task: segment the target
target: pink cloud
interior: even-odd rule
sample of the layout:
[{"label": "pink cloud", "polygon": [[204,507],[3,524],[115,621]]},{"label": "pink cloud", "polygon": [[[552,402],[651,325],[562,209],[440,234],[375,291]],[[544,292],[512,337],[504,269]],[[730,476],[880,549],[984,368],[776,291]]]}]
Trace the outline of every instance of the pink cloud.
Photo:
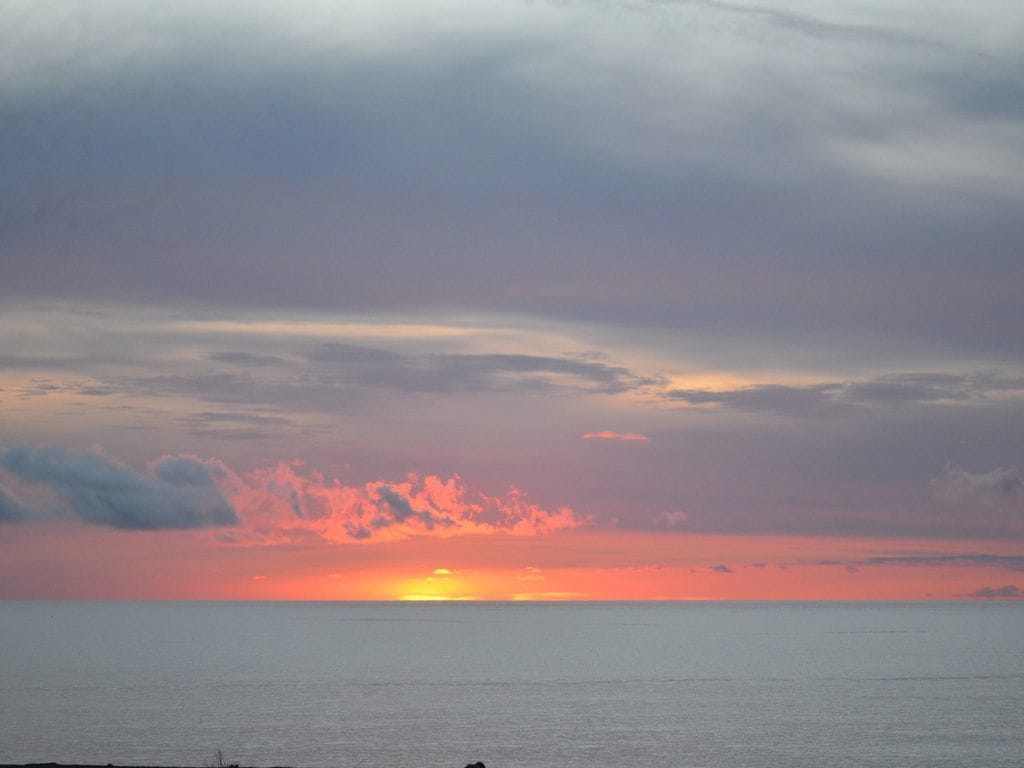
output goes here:
[{"label": "pink cloud", "polygon": [[650,438],[646,435],[635,433],[623,433],[611,431],[603,431],[594,433],[586,433],[581,435],[581,439],[617,440],[631,442],[647,442]]},{"label": "pink cloud", "polygon": [[433,475],[410,474],[398,483],[378,480],[360,485],[347,485],[314,471],[304,471],[301,463],[282,464],[227,478],[224,489],[247,528],[250,542],[263,544],[294,543],[315,539],[337,542],[382,541],[428,536],[447,537],[462,535],[504,533],[523,537],[561,529],[577,527],[590,521],[566,506],[548,510],[529,501],[521,490],[513,487],[501,496],[492,496],[468,486],[458,475],[446,479]]}]

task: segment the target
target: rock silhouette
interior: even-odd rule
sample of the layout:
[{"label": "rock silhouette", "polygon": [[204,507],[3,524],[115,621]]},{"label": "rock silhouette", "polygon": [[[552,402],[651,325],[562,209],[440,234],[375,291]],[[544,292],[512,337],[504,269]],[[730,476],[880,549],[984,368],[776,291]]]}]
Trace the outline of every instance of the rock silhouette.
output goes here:
[{"label": "rock silhouette", "polygon": [[470,764],[467,764],[465,768],[486,768],[483,762],[478,762]]}]

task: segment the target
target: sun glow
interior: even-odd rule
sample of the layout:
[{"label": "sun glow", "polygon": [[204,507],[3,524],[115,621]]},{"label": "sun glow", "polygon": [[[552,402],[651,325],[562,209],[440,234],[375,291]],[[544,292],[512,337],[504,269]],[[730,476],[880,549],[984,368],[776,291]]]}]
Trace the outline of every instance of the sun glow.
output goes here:
[{"label": "sun glow", "polygon": [[431,602],[464,601],[474,601],[476,598],[468,596],[451,596],[432,594],[410,594],[402,595],[399,600],[405,602]]},{"label": "sun glow", "polygon": [[427,576],[410,578],[398,582],[394,590],[395,599],[402,601],[428,602],[451,601],[471,601],[479,598],[470,589],[471,585],[459,570],[443,567],[436,567],[431,570]]}]

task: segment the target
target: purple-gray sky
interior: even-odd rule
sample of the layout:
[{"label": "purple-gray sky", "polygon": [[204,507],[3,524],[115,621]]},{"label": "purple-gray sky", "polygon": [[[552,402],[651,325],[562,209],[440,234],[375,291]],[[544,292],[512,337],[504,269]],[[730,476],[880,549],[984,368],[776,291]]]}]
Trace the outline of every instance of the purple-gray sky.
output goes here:
[{"label": "purple-gray sky", "polygon": [[[957,542],[1024,539],[1024,10],[1015,2],[643,2],[152,2],[5,2],[0,17],[0,523],[63,517],[133,528],[189,527],[238,518],[211,478],[168,480],[146,464],[168,456],[204,457],[240,473],[296,459],[342,483],[453,474],[494,495],[514,485],[547,510],[569,507],[599,526],[649,531],[932,539]],[[82,500],[99,479],[158,502],[145,520]]]}]

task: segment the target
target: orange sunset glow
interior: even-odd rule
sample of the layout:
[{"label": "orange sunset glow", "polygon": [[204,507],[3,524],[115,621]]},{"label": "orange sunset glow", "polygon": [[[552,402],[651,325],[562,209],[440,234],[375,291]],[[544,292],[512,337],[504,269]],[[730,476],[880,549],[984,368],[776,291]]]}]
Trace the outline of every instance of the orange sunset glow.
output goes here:
[{"label": "orange sunset glow", "polygon": [[115,533],[84,529],[76,523],[17,530],[9,541],[5,585],[14,595],[32,588],[51,598],[208,599],[255,600],[555,600],[897,600],[968,599],[983,585],[999,588],[1012,581],[1021,564],[1017,548],[1004,542],[977,541],[949,555],[943,542],[925,541],[717,535],[571,528],[525,537],[514,530],[439,536],[415,535],[378,542],[340,544],[316,538],[302,542],[291,533],[286,544],[276,540],[223,542],[217,535]]}]

